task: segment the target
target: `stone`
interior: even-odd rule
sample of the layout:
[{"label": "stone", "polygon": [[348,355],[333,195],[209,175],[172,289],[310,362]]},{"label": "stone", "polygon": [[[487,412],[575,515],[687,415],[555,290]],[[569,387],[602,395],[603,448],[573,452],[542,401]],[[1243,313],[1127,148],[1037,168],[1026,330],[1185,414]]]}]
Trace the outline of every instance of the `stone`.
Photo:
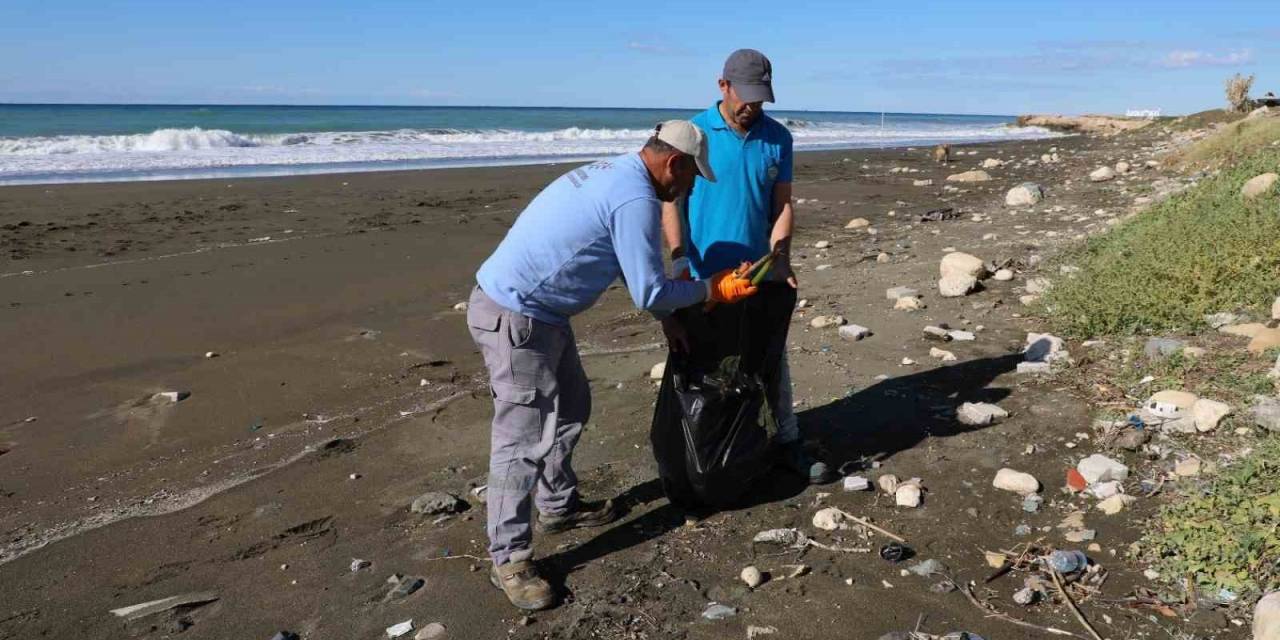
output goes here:
[{"label": "stone", "polygon": [[1027,334],[1024,350],[1024,357],[1027,362],[1051,362],[1064,358],[1066,353],[1064,340],[1051,334],[1043,334],[1031,332]]},{"label": "stone", "polygon": [[1258,333],[1267,329],[1266,325],[1261,323],[1245,323],[1243,324],[1226,324],[1218,327],[1218,331],[1230,335],[1251,338],[1255,337]]},{"label": "stone", "polygon": [[815,513],[812,519],[812,524],[815,528],[826,531],[835,531],[844,528],[845,515],[840,509],[833,507],[829,507],[820,510]]},{"label": "stone", "polygon": [[821,240],[823,241],[819,241],[813,245],[815,249],[826,249],[830,247],[831,243],[825,240]]},{"label": "stone", "polygon": [[871,224],[867,219],[859,217],[851,220],[846,224],[845,229],[858,229],[867,227]]},{"label": "stone", "polygon": [[904,310],[911,311],[923,309],[925,306],[918,297],[910,296],[899,298],[895,301],[894,308],[896,310]]},{"label": "stone", "polygon": [[446,492],[437,492],[433,491],[421,495],[413,501],[410,508],[412,512],[431,515],[451,514],[461,512],[468,506],[466,502],[454,495]]},{"label": "stone", "polygon": [[1280,640],[1280,591],[1274,591],[1265,595],[1259,600],[1254,609],[1253,632],[1253,640]]},{"label": "stone", "polygon": [[869,490],[871,486],[869,479],[861,476],[848,476],[843,479],[843,491],[862,491]]},{"label": "stone", "polygon": [[947,329],[938,326],[928,325],[923,328],[924,337],[928,340],[935,340],[945,342],[953,340]]},{"label": "stone", "polygon": [[1242,187],[1240,191],[1241,195],[1247,199],[1251,199],[1259,197],[1272,192],[1278,180],[1280,182],[1280,176],[1276,173],[1264,173],[1248,180]]},{"label": "stone", "polygon": [[931,357],[938,359],[944,362],[953,362],[957,360],[957,358],[955,354],[949,351],[943,350],[936,347],[931,347],[929,353]]},{"label": "stone", "polygon": [[1025,182],[1009,190],[1006,195],[1005,201],[1007,206],[1031,206],[1036,204],[1043,200],[1045,195],[1043,187],[1038,184],[1030,182]]},{"label": "stone", "polygon": [[748,640],[754,640],[759,637],[777,634],[779,630],[775,627],[771,626],[763,626],[749,625],[747,628],[747,636]]},{"label": "stone", "polygon": [[1028,279],[1026,282],[1025,287],[1028,294],[1038,295],[1045,293],[1051,289],[1052,283],[1048,278],[1040,277]]},{"label": "stone", "polygon": [[1277,297],[1273,303],[1271,307],[1271,318],[1274,320],[1280,320],[1280,297]]},{"label": "stone", "polygon": [[1180,418],[1189,413],[1198,396],[1188,392],[1176,390],[1163,390],[1151,396],[1143,407],[1145,411],[1158,418],[1171,420]]},{"label": "stone", "polygon": [[712,602],[706,608],[701,615],[704,619],[711,620],[722,620],[736,615],[738,612],[736,608]]},{"label": "stone", "polygon": [[1037,493],[1041,486],[1038,480],[1030,474],[1003,467],[995,475],[992,484],[995,488],[1025,496]]},{"label": "stone", "polygon": [[1191,415],[1197,431],[1206,432],[1216,429],[1224,417],[1231,414],[1232,410],[1228,404],[1222,402],[1204,398],[1198,398],[1191,407]]},{"label": "stone", "polygon": [[1051,365],[1047,362],[1021,362],[1017,364],[1016,373],[1021,374],[1037,374],[1041,375],[1051,373]]},{"label": "stone", "polygon": [[1067,531],[1064,535],[1064,538],[1069,542],[1078,543],[1095,539],[1096,535],[1096,530],[1092,529],[1075,529]]},{"label": "stone", "polygon": [[1144,355],[1151,360],[1162,360],[1182,350],[1187,345],[1182,341],[1170,338],[1154,337],[1148,339],[1144,347]]},{"label": "stone", "polygon": [[919,296],[919,291],[910,287],[898,286],[887,289],[885,293],[887,300],[897,300],[906,297],[915,297]]},{"label": "stone", "polygon": [[993,278],[998,281],[1010,281],[1014,279],[1014,272],[1011,270],[1006,268],[1004,269],[1000,269],[995,272]]},{"label": "stone", "polygon": [[973,332],[962,330],[951,330],[947,332],[948,337],[955,341],[974,341],[976,337]]},{"label": "stone", "polygon": [[649,374],[650,379],[655,380],[662,380],[665,374],[665,370],[666,362],[664,361],[655,364],[651,368]]},{"label": "stone", "polygon": [[1119,174],[1126,174],[1130,172],[1132,166],[1127,162],[1121,161],[1114,164],[1114,171]]},{"label": "stone", "polygon": [[397,638],[407,634],[413,630],[413,620],[409,620],[390,626],[385,629],[385,633],[388,638]]},{"label": "stone", "polygon": [[1037,512],[1043,503],[1043,497],[1038,495],[1027,495],[1024,498],[1021,506],[1024,512],[1033,513]]},{"label": "stone", "polygon": [[884,264],[888,263],[892,261],[892,257],[886,253],[882,252],[877,255],[876,260],[877,264]]},{"label": "stone", "polygon": [[350,566],[350,571],[354,573],[371,566],[372,562],[367,560],[361,559],[352,559]]},{"label": "stone", "polygon": [[998,422],[1008,417],[1008,412],[996,405],[988,403],[972,403],[966,402],[961,405],[957,411],[957,419],[963,424],[974,426],[987,426]]},{"label": "stone", "polygon": [[981,162],[981,167],[985,169],[997,168],[1001,166],[1002,162],[995,158],[986,158]]},{"label": "stone", "polygon": [[468,311],[468,302],[460,302],[453,305],[452,309],[455,311]]},{"label": "stone", "polygon": [[1114,515],[1122,511],[1128,506],[1137,500],[1135,497],[1123,494],[1117,494],[1098,502],[1095,508],[1102,511],[1107,515]]},{"label": "stone", "polygon": [[938,282],[939,295],[943,297],[961,297],[966,295],[974,289],[977,285],[977,279],[969,276],[952,276],[941,278]]},{"label": "stone", "polygon": [[946,278],[956,276],[968,277],[976,280],[983,278],[986,274],[985,263],[978,257],[962,252],[952,252],[943,257],[939,265],[939,274],[941,278]]},{"label": "stone", "polygon": [[437,622],[433,622],[426,625],[414,635],[414,640],[439,640],[445,636],[447,629],[443,624]]},{"label": "stone", "polygon": [[749,589],[754,589],[760,586],[764,581],[764,577],[761,571],[756,566],[747,566],[741,571],[740,576],[741,580],[746,584]]},{"label": "stone", "polygon": [[1272,348],[1280,347],[1280,328],[1272,328],[1264,327],[1255,334],[1247,346],[1248,351],[1255,354],[1260,354]]},{"label": "stone", "polygon": [[839,336],[843,339],[854,341],[859,341],[866,337],[872,335],[871,329],[855,324],[848,324],[839,327],[838,332]]},{"label": "stone", "polygon": [[1127,479],[1129,470],[1127,466],[1113,459],[1101,454],[1094,454],[1085,458],[1078,463],[1076,469],[1088,484],[1113,480],[1122,481]]},{"label": "stone", "polygon": [[1151,436],[1149,431],[1145,429],[1133,429],[1131,428],[1126,430],[1117,437],[1114,442],[1115,446],[1130,451],[1137,451],[1150,440]]},{"label": "stone", "polygon": [[1271,397],[1259,395],[1255,395],[1251,411],[1255,424],[1271,432],[1280,432],[1280,398]]},{"label": "stone", "polygon": [[993,179],[986,171],[980,170],[972,170],[964,172],[950,175],[945,179],[949,182],[959,182],[963,183],[980,182],[985,182]]},{"label": "stone", "polygon": [[1199,458],[1190,457],[1179,461],[1174,465],[1174,474],[1181,477],[1193,477],[1200,475],[1202,464]]},{"label": "stone", "polygon": [[933,180],[931,179],[913,179],[913,186],[933,186]]},{"label": "stone", "polygon": [[1093,182],[1103,182],[1113,180],[1116,176],[1116,171],[1109,167],[1100,167],[1089,174],[1089,179]]},{"label": "stone", "polygon": [[898,487],[895,492],[895,502],[897,506],[900,506],[913,508],[918,507],[921,503],[922,490],[917,484],[906,484]]},{"label": "stone", "polygon": [[846,322],[842,316],[836,315],[833,316],[825,315],[815,317],[811,320],[810,325],[812,328],[819,329],[824,329],[833,326],[843,326]]},{"label": "stone", "polygon": [[1103,500],[1124,492],[1121,481],[1114,481],[1098,482],[1091,485],[1086,489],[1086,492],[1098,499]]}]

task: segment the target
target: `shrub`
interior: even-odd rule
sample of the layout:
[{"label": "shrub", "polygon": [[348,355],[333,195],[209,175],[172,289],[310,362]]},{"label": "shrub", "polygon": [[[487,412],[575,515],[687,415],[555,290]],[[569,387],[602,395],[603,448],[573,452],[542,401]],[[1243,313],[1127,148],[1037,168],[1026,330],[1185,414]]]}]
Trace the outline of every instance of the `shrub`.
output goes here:
[{"label": "shrub", "polygon": [[1246,77],[1238,73],[1227,80],[1225,85],[1226,97],[1230,110],[1236,112],[1248,112],[1252,105],[1249,95],[1254,79],[1252,74]]}]

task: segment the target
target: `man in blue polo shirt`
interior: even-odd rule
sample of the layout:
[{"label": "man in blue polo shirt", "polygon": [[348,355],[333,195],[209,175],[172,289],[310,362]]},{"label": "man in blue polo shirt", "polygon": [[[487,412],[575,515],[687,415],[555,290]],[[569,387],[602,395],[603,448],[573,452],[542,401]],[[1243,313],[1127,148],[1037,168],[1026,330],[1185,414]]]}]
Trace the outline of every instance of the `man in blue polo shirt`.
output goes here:
[{"label": "man in blue polo shirt", "polygon": [[[763,102],[773,102],[771,62],[759,51],[742,48],[729,55],[718,83],[722,99],[691,120],[706,133],[715,183],[697,178],[687,201],[687,210],[683,215],[677,203],[663,204],[664,237],[671,248],[674,272],[677,278],[687,271],[695,278],[704,278],[745,261],[754,261],[774,250],[779,254],[769,279],[799,287],[789,261],[794,218],[792,202],[793,152],[792,136],[785,126],[763,113]],[[825,464],[809,456],[802,446],[797,419],[793,410],[790,372],[784,343],[779,345],[780,359],[775,369],[765,376],[778,429],[775,441],[781,447],[785,466],[816,484],[830,482],[835,476]],[[675,347],[684,334],[674,317],[664,320],[664,329]]]}]

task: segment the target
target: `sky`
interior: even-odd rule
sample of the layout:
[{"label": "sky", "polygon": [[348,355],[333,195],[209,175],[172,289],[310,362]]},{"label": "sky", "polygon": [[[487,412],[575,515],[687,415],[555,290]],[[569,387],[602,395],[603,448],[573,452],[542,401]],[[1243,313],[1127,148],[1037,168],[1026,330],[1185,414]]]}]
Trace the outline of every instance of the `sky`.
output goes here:
[{"label": "sky", "polygon": [[1222,106],[1224,80],[1233,73],[1256,74],[1255,93],[1280,90],[1280,1],[1051,2],[803,2],[575,2],[382,0],[219,1],[0,0],[0,102],[571,106],[576,107],[704,107],[718,96],[716,81],[728,52],[741,47],[759,48],[774,62],[775,109],[1000,114],[1039,113],[1112,113],[1155,108],[1170,116]]}]

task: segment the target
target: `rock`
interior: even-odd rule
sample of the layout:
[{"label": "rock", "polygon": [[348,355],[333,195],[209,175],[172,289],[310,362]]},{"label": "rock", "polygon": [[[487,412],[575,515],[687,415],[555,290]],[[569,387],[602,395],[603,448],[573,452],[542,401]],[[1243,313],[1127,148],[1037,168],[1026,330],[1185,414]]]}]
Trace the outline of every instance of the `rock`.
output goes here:
[{"label": "rock", "polygon": [[914,508],[920,506],[922,492],[919,486],[915,484],[905,484],[897,488],[895,492],[895,505]]},{"label": "rock", "polygon": [[976,337],[972,332],[963,330],[951,330],[947,332],[948,337],[955,341],[974,341]]},{"label": "rock", "polygon": [[1035,304],[1040,300],[1040,296],[1034,295],[1024,295],[1019,297],[1019,302],[1024,306],[1031,306]]},{"label": "rock", "polygon": [[934,347],[931,347],[929,355],[944,362],[952,362],[958,360],[954,353]]},{"label": "rock", "polygon": [[1270,328],[1264,327],[1255,334],[1250,342],[1247,346],[1248,351],[1255,354],[1260,354],[1271,348],[1280,347],[1280,328]]},{"label": "rock", "polygon": [[885,293],[887,300],[897,300],[906,297],[919,297],[919,291],[910,287],[900,286],[887,289]]},{"label": "rock", "polygon": [[722,620],[733,616],[737,614],[736,608],[712,602],[706,608],[701,615],[704,619],[711,620]]},{"label": "rock", "polygon": [[1008,417],[1008,412],[996,405],[987,403],[972,403],[966,402],[961,405],[957,411],[957,418],[963,424],[974,426],[987,426],[998,422]]},{"label": "rock", "polygon": [[650,379],[655,380],[662,380],[665,374],[665,370],[666,362],[664,361],[655,364],[651,367],[649,375]]},{"label": "rock", "polygon": [[1192,457],[1181,460],[1175,464],[1174,471],[1175,475],[1182,477],[1192,477],[1200,475],[1202,463],[1200,459]]},{"label": "rock", "polygon": [[815,249],[826,249],[830,247],[831,243],[825,240],[821,240],[823,241],[819,241],[813,245]]},{"label": "rock", "polygon": [[1040,483],[1034,476],[1008,468],[1003,468],[998,471],[993,480],[992,486],[999,489],[1016,493],[1025,496],[1037,493],[1040,488]]},{"label": "rock", "polygon": [[981,162],[981,167],[985,169],[997,168],[1001,166],[1002,162],[995,158],[986,158]]},{"label": "rock", "polygon": [[[1261,323],[1247,323],[1243,324],[1226,324],[1218,327],[1219,332],[1242,337],[1252,338],[1262,331],[1267,329],[1266,325]],[[1231,314],[1222,314],[1226,316]]]},{"label": "rock", "polygon": [[1253,640],[1280,640],[1280,591],[1274,591],[1267,594],[1260,599],[1254,609],[1253,632]]},{"label": "rock", "polygon": [[913,186],[921,187],[922,186],[933,186],[933,179],[914,179],[913,182]]},{"label": "rock", "polygon": [[1130,451],[1137,451],[1152,438],[1149,431],[1145,429],[1133,429],[1131,428],[1126,430],[1117,437],[1114,442],[1115,446]]},{"label": "rock", "polygon": [[1180,418],[1189,413],[1193,404],[1199,399],[1196,395],[1188,392],[1175,390],[1163,390],[1151,396],[1144,406],[1145,411],[1158,418],[1171,420]]},{"label": "rock", "polygon": [[1273,303],[1271,307],[1271,318],[1274,320],[1280,320],[1280,297],[1277,297]]},{"label": "rock", "polygon": [[1127,162],[1121,161],[1114,164],[1114,169],[1115,173],[1122,174],[1126,174],[1130,172],[1132,166]]},{"label": "rock", "polygon": [[927,559],[906,569],[911,573],[921,577],[928,577],[932,575],[945,575],[948,571],[947,566],[935,559]]},{"label": "rock", "polygon": [[1113,480],[1124,481],[1128,476],[1128,466],[1101,454],[1094,454],[1085,458],[1078,463],[1076,469],[1088,484]]},{"label": "rock", "polygon": [[844,339],[854,341],[858,341],[873,334],[868,328],[854,324],[849,324],[839,327],[838,332],[839,336]]},{"label": "rock", "polygon": [[968,277],[976,280],[983,278],[986,274],[985,264],[980,258],[961,252],[952,252],[943,257],[939,266],[939,273],[941,278],[956,277]]},{"label": "rock", "polygon": [[1010,281],[1014,279],[1014,272],[1011,270],[1006,268],[997,270],[993,276],[995,280],[1000,281]]},{"label": "rock", "polygon": [[747,636],[748,640],[754,640],[759,637],[777,634],[779,630],[775,627],[771,626],[761,626],[749,625],[747,628]]},{"label": "rock", "polygon": [[741,580],[746,584],[749,589],[754,589],[760,586],[764,581],[764,577],[760,570],[754,566],[747,566],[741,571],[740,576]]},{"label": "rock", "polygon": [[152,396],[153,400],[160,402],[176,403],[186,399],[192,394],[188,391],[167,391],[157,393]]},{"label": "rock", "polygon": [[1109,167],[1100,167],[1089,174],[1089,179],[1093,182],[1103,182],[1113,180],[1116,176],[1116,172]]},{"label": "rock", "polygon": [[372,562],[367,560],[361,559],[352,559],[350,566],[350,571],[354,573],[371,566]]},{"label": "rock", "polygon": [[992,180],[992,178],[986,171],[978,170],[973,170],[947,176],[946,180],[949,182],[960,182],[964,183],[977,182],[983,182]]},{"label": "rock", "polygon": [[1137,500],[1135,497],[1123,494],[1116,494],[1097,503],[1096,508],[1102,511],[1107,515],[1115,515]]},{"label": "rock", "polygon": [[397,638],[407,634],[413,630],[413,620],[409,620],[390,626],[385,629],[385,633],[388,638]]},{"label": "rock", "polygon": [[1043,498],[1038,495],[1030,495],[1025,496],[1021,506],[1024,512],[1032,513],[1037,512],[1043,503]]},{"label": "rock", "polygon": [[1024,357],[1027,362],[1051,362],[1064,358],[1066,353],[1064,340],[1051,334],[1028,333],[1024,350]]},{"label": "rock", "polygon": [[1251,199],[1259,197],[1272,192],[1278,180],[1280,182],[1280,176],[1276,173],[1264,173],[1248,180],[1242,187],[1240,191],[1241,195],[1247,199]]},{"label": "rock", "polygon": [[1232,410],[1230,406],[1223,402],[1202,398],[1198,398],[1191,407],[1191,415],[1197,430],[1201,432],[1207,432],[1216,429],[1223,418],[1231,414]]},{"label": "rock", "polygon": [[1121,481],[1114,481],[1097,482],[1087,488],[1086,492],[1098,499],[1103,500],[1124,492]]},{"label": "rock", "polygon": [[923,328],[924,337],[928,340],[935,340],[945,342],[953,340],[949,333],[948,329],[932,325],[928,325]]},{"label": "rock", "polygon": [[1162,360],[1180,351],[1186,346],[1184,342],[1170,338],[1155,337],[1148,339],[1144,347],[1144,354],[1148,359],[1155,360]]},{"label": "rock", "polygon": [[438,640],[444,637],[447,629],[442,623],[434,622],[426,625],[414,635],[414,640]]},{"label": "rock", "polygon": [[412,512],[431,515],[451,514],[461,512],[468,506],[466,502],[454,495],[446,492],[437,492],[433,491],[421,495],[413,501],[410,508]]},{"label": "rock", "polygon": [[1280,432],[1280,398],[1255,395],[1251,411],[1255,424],[1271,432]]},{"label": "rock", "polygon": [[867,219],[858,217],[851,220],[846,224],[845,229],[858,229],[867,227],[871,224]]},{"label": "rock", "polygon": [[815,317],[811,320],[810,325],[812,328],[819,329],[824,329],[833,326],[843,326],[846,322],[842,316],[836,315],[833,316],[825,315]]},{"label": "rock", "polygon": [[910,311],[923,309],[925,306],[918,297],[909,297],[898,298],[895,302],[894,307],[895,310],[906,310]]},{"label": "rock", "polygon": [[938,281],[938,287],[940,296],[945,297],[961,297],[966,295],[976,287],[978,282],[976,278],[964,276],[952,276],[943,278]]},{"label": "rock", "polygon": [[468,302],[460,302],[453,305],[452,309],[456,311],[468,311]]},{"label": "rock", "polygon": [[1026,281],[1025,288],[1028,294],[1038,295],[1045,293],[1051,289],[1052,283],[1049,279],[1042,277],[1038,277],[1036,278],[1032,278]]},{"label": "rock", "polygon": [[1025,182],[1009,190],[1006,195],[1005,201],[1007,206],[1032,206],[1044,199],[1044,189],[1038,184],[1030,182]]},{"label": "rock", "polygon": [[904,357],[901,361],[901,366],[908,366],[915,365],[916,361],[908,357]]},{"label": "rock", "polygon": [[1036,374],[1041,375],[1051,373],[1051,365],[1047,362],[1021,362],[1017,364],[1016,373],[1021,374]]},{"label": "rock", "polygon": [[884,264],[888,263],[892,261],[892,257],[886,253],[882,252],[877,255],[876,260],[877,264]]},{"label": "rock", "polygon": [[1096,530],[1090,529],[1074,529],[1068,531],[1064,534],[1064,538],[1069,542],[1078,543],[1095,539],[1096,535]]},{"label": "rock", "polygon": [[892,474],[884,474],[878,478],[877,483],[881,490],[890,495],[894,494],[899,484],[898,478]]},{"label": "rock", "polygon": [[843,491],[862,491],[869,490],[871,487],[870,481],[866,478],[861,476],[848,476],[843,479]]},{"label": "rock", "polygon": [[812,523],[815,528],[826,531],[835,531],[844,528],[845,515],[840,509],[833,507],[829,507],[820,510],[815,513],[812,519]]}]

